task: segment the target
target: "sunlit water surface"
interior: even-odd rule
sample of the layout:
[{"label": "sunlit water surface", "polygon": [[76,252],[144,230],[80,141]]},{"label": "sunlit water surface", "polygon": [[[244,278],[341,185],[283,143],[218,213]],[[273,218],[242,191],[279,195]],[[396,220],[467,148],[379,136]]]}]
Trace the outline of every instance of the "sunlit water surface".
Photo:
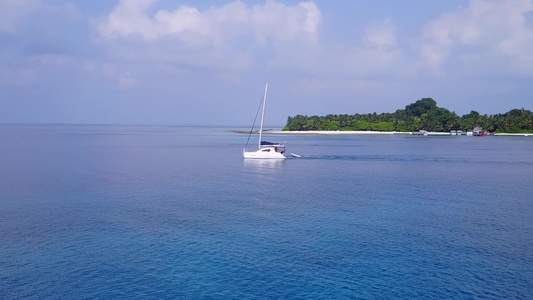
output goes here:
[{"label": "sunlit water surface", "polygon": [[0,299],[7,299],[311,299],[392,298],[449,299],[533,299],[533,137],[315,136],[271,136],[267,138],[286,143],[289,151],[303,156],[279,161],[243,161],[241,154],[247,135],[233,133],[227,128],[162,127],[153,126],[0,125]]}]

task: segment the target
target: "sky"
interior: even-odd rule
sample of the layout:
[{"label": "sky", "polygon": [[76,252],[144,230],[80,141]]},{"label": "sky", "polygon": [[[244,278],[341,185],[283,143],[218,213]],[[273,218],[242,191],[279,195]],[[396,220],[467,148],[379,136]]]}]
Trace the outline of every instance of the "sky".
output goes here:
[{"label": "sky", "polygon": [[463,115],[475,110],[482,114],[504,113],[515,108],[533,109],[533,0],[451,0],[443,1],[409,0],[400,1],[332,0],[297,1],[255,0],[226,1],[222,0],[109,0],[103,1],[69,0],[0,0],[0,123],[152,124],[157,125],[252,125],[266,82],[269,86],[265,124],[284,125],[288,116],[393,112],[425,97],[432,97],[439,106]]}]

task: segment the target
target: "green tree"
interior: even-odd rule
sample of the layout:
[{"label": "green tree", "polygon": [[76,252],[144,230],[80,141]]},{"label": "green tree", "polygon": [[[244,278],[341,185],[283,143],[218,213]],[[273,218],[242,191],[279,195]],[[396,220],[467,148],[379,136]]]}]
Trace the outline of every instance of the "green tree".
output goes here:
[{"label": "green tree", "polygon": [[325,116],[311,116],[297,115],[293,117],[288,117],[284,130],[377,130],[388,131],[392,130],[403,131],[415,131],[421,129],[431,131],[448,131],[454,129],[461,129],[466,130],[479,126],[486,130],[502,132],[526,132],[533,131],[533,115],[530,110],[520,109],[513,109],[504,114],[488,115],[480,115],[476,110],[460,117],[454,112],[438,107],[436,101],[431,98],[423,98],[408,105],[403,109],[399,109],[392,113],[383,113],[355,114],[351,115],[347,114],[329,114]]},{"label": "green tree", "polygon": [[417,101],[416,102],[406,106],[405,111],[408,116],[412,116],[421,117],[422,115],[423,114],[428,112],[437,107],[436,101],[431,98],[424,98]]},{"label": "green tree", "polygon": [[333,131],[339,130],[340,129],[339,122],[337,121],[329,121],[324,124],[324,130]]}]

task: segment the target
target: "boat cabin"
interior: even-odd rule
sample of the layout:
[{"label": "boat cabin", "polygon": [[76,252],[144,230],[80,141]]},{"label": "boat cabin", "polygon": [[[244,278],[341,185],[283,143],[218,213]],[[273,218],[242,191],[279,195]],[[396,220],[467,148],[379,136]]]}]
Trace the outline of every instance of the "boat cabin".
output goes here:
[{"label": "boat cabin", "polygon": [[282,144],[278,143],[274,143],[265,141],[261,141],[261,151],[264,152],[268,152],[272,151],[277,152],[281,154],[284,154],[285,150],[285,146]]}]

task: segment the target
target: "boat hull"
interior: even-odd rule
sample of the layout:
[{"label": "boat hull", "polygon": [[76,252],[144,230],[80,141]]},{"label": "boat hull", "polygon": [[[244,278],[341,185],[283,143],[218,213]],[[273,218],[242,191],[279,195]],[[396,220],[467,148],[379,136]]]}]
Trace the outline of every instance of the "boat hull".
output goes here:
[{"label": "boat hull", "polygon": [[246,159],[283,159],[287,158],[282,154],[283,153],[277,152],[272,149],[272,151],[265,151],[265,149],[259,149],[261,150],[253,151],[243,151],[243,158]]}]

